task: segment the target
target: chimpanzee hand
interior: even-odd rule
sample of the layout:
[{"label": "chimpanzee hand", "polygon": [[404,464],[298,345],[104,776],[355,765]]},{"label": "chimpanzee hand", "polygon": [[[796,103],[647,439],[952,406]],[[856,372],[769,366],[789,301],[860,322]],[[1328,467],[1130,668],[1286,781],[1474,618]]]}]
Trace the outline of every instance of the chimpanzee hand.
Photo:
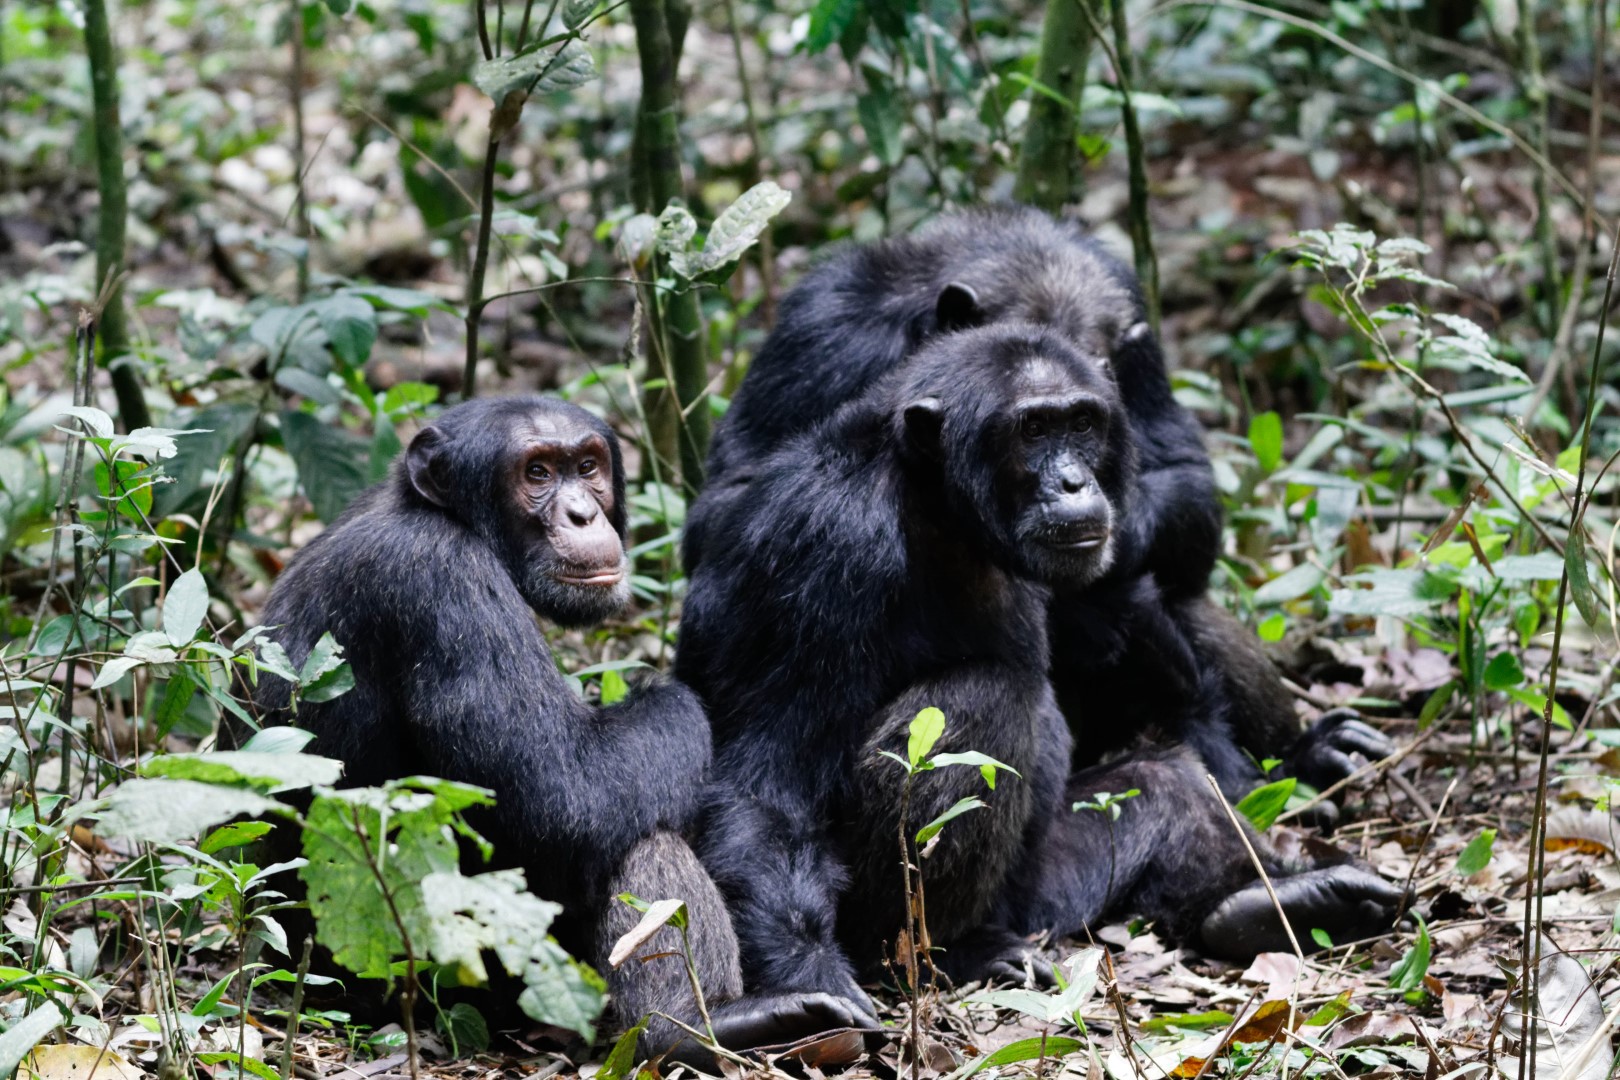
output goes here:
[{"label": "chimpanzee hand", "polygon": [[[1355,865],[1341,865],[1274,880],[1273,887],[1302,950],[1314,951],[1311,929],[1323,929],[1334,941],[1353,941],[1391,930],[1404,890]],[[1291,951],[1291,944],[1264,883],[1256,882],[1227,897],[1204,920],[1200,929],[1204,953],[1219,958],[1243,962],[1264,951]]]},{"label": "chimpanzee hand", "polygon": [[1381,760],[1395,752],[1396,746],[1384,735],[1360,720],[1357,713],[1350,709],[1334,709],[1323,716],[1295,741],[1286,756],[1289,769],[1303,781],[1321,790],[1356,772],[1358,763],[1352,755],[1359,755],[1369,761]]},{"label": "chimpanzee hand", "polygon": [[729,1049],[740,1050],[761,1046],[792,1043],[807,1037],[839,1029],[876,1030],[879,1026],[877,1019],[862,1005],[844,998],[820,992],[747,996],[727,1002],[711,1012],[716,1042]]},{"label": "chimpanzee hand", "polygon": [[954,941],[935,956],[936,967],[953,983],[959,985],[975,981],[1004,983],[1020,986],[1033,985],[1042,988],[1053,988],[1056,984],[1051,966],[1025,938],[1004,927],[982,926]]}]

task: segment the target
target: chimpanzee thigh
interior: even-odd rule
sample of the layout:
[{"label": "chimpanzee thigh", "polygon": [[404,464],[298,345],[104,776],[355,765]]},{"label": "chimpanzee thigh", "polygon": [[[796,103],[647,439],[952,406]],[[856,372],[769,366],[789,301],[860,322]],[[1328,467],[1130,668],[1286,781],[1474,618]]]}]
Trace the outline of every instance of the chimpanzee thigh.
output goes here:
[{"label": "chimpanzee thigh", "polygon": [[[707,1003],[719,1004],[738,997],[743,992],[737,940],[721,894],[686,842],[674,833],[658,832],[635,845],[626,855],[610,888],[612,898],[627,892],[649,902],[672,898],[685,901],[688,917],[687,934],[698,979]],[[606,962],[615,942],[636,925],[642,915],[618,899],[611,899],[599,925],[596,967],[607,979],[616,1022],[626,1028],[648,1015],[650,1020],[640,1042],[644,1054],[658,1054],[687,1038],[674,1024],[651,1013],[664,1013],[701,1030],[702,1026],[685,966],[680,931],[666,925],[615,971]]]},{"label": "chimpanzee thigh", "polygon": [[[1060,936],[1078,935],[1111,913],[1135,912],[1155,920],[1177,940],[1195,939],[1200,922],[1221,900],[1257,878],[1250,856],[1206,778],[1205,767],[1188,749],[1140,750],[1123,759],[1076,772],[1068,781],[1065,797],[1036,860],[1028,887],[1016,890],[1015,907],[1008,921],[1021,933],[1049,930]],[[1069,810],[1077,802],[1096,802],[1099,792],[1119,796],[1134,789],[1140,793],[1117,803],[1119,818],[1111,821],[1108,809]],[[1252,842],[1273,870],[1266,844],[1250,832]]]},{"label": "chimpanzee thigh", "polygon": [[986,976],[997,961],[1013,958],[1027,945],[996,919],[1004,907],[1003,889],[1016,877],[1054,814],[1070,758],[1069,732],[1042,672],[988,663],[968,665],[909,688],[881,712],[859,754],[839,829],[850,876],[839,914],[839,935],[858,967],[871,965],[892,942],[904,920],[900,819],[906,774],[897,763],[879,754],[884,749],[905,758],[911,722],[921,709],[935,705],[945,714],[945,732],[930,754],[977,751],[1005,763],[1020,775],[999,769],[994,790],[988,787],[978,768],[962,765],[942,766],[917,775],[905,806],[907,838],[964,798],[977,797],[986,804],[951,821],[917,864],[923,881],[927,929],[932,942],[941,948],[935,963],[957,982]]}]

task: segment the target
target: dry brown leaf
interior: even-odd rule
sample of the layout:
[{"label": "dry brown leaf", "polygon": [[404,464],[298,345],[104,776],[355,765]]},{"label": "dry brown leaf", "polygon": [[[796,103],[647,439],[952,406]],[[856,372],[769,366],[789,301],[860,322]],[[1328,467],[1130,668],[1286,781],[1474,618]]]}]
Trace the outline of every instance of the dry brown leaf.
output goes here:
[{"label": "dry brown leaf", "polygon": [[636,925],[616,942],[610,954],[609,963],[611,967],[618,968],[672,919],[680,909],[684,902],[678,899],[663,899],[651,904]]},{"label": "dry brown leaf", "polygon": [[1279,1036],[1286,1026],[1296,1026],[1303,1021],[1304,1015],[1286,1000],[1265,1000],[1255,1012],[1233,1032],[1227,1042],[1267,1042]]},{"label": "dry brown leaf", "polygon": [[116,1052],[99,1047],[73,1043],[37,1046],[24,1062],[24,1073],[31,1080],[141,1080],[142,1071]]},{"label": "dry brown leaf", "polygon": [[1177,1080],[1189,1080],[1198,1076],[1205,1066],[1205,1059],[1193,1057],[1185,1059],[1172,1070],[1170,1075]]},{"label": "dry brown leaf", "polygon": [[1244,981],[1267,984],[1264,999],[1278,999],[1287,997],[1292,991],[1299,974],[1299,958],[1292,953],[1271,952],[1258,954],[1248,969],[1244,971],[1241,977]]},{"label": "dry brown leaf", "polygon": [[1561,807],[1548,813],[1546,824],[1546,848],[1550,851],[1572,850],[1599,855],[1607,854],[1615,850],[1616,838],[1620,833],[1620,824],[1612,815],[1594,810],[1575,807]]}]

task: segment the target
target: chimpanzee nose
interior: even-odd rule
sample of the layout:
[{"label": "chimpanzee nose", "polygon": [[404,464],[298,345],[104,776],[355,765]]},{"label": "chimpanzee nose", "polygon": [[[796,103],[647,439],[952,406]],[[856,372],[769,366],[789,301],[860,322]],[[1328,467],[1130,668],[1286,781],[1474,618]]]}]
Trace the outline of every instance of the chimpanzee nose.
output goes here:
[{"label": "chimpanzee nose", "polygon": [[598,516],[599,510],[595,500],[588,497],[577,497],[570,500],[567,508],[567,512],[570,523],[578,528],[588,525]]},{"label": "chimpanzee nose", "polygon": [[1067,473],[1061,477],[1062,490],[1067,494],[1075,494],[1081,491],[1085,485],[1084,479],[1076,473]]}]

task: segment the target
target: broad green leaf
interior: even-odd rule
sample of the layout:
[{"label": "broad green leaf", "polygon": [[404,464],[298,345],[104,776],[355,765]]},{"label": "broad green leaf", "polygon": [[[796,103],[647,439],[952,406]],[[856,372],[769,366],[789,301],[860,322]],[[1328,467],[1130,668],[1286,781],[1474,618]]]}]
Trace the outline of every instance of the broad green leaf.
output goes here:
[{"label": "broad green leaf", "polygon": [[887,167],[898,163],[903,155],[903,132],[904,114],[891,85],[885,84],[875,86],[857,98],[857,112],[869,146],[876,157]]},{"label": "broad green leaf", "polygon": [[860,0],[817,0],[811,11],[807,37],[805,45],[807,51],[812,54],[819,53],[841,38],[855,20],[860,10]]},{"label": "broad green leaf", "polygon": [[562,11],[562,19],[564,26],[571,30],[577,30],[589,20],[599,7],[600,0],[565,0]]},{"label": "broad green leaf", "polygon": [[[1373,569],[1354,574],[1344,580],[1353,587],[1333,591],[1330,595],[1329,611],[1335,615],[1393,616],[1399,617],[1423,614],[1435,610],[1439,604],[1455,595],[1457,586],[1436,574],[1414,569]],[[1371,586],[1364,589],[1360,585]]]},{"label": "broad green leaf", "polygon": [[1595,598],[1589,578],[1586,554],[1585,529],[1577,528],[1570,531],[1565,552],[1565,566],[1568,573],[1569,591],[1584,621],[1592,628],[1601,624],[1601,611]]},{"label": "broad green leaf", "polygon": [[1321,568],[1313,564],[1303,563],[1292,568],[1256,589],[1254,595],[1254,603],[1261,607],[1285,603],[1309,594],[1319,586],[1326,576]]},{"label": "broad green leaf", "polygon": [[274,381],[280,387],[320,405],[337,405],[343,401],[343,393],[324,376],[292,365],[284,365],[275,370]]},{"label": "broad green leaf", "polygon": [[112,685],[136,667],[140,666],[144,662],[141,658],[125,656],[114,658],[103,665],[91,685],[91,689],[100,689]]},{"label": "broad green leaf", "polygon": [[611,1051],[593,1080],[629,1080],[633,1069],[639,1059],[637,1053],[638,1041],[647,1026],[645,1018],[634,1026],[626,1030],[615,1043]]},{"label": "broad green leaf", "polygon": [[225,849],[249,844],[270,832],[274,826],[270,822],[250,821],[228,824],[213,831],[199,844],[199,850],[205,854],[213,854]]},{"label": "broad green leaf", "polygon": [[[529,959],[520,976],[526,987],[517,1002],[527,1016],[536,1021],[576,1032],[588,1041],[594,1041],[596,1020],[600,1015],[606,999],[606,984],[595,971],[571,957],[549,936]],[[504,956],[509,971],[514,970]]]},{"label": "broad green leaf", "polygon": [[1046,1036],[1015,1041],[976,1061],[964,1069],[952,1074],[952,1078],[971,1076],[985,1069],[1045,1058],[1058,1059],[1070,1054],[1076,1054],[1086,1050],[1086,1044],[1074,1038],[1062,1036]]},{"label": "broad green leaf", "polygon": [[46,1000],[38,1007],[14,1023],[0,1035],[0,1076],[10,1076],[29,1052],[66,1019],[61,1009],[52,1001]]},{"label": "broad green leaf", "polygon": [[369,357],[378,332],[375,312],[371,304],[354,294],[341,293],[313,303],[313,310],[326,335],[333,353],[342,365],[349,368],[360,368]]},{"label": "broad green leaf", "polygon": [[105,835],[160,844],[183,842],[233,817],[254,816],[281,809],[280,804],[253,791],[181,779],[156,779],[138,778],[122,783],[108,796],[105,807],[97,812],[97,831]]},{"label": "broad green leaf", "polygon": [[605,706],[615,704],[624,699],[628,693],[628,686],[622,674],[616,670],[603,671],[601,678],[601,704]]},{"label": "broad green leaf", "polygon": [[1274,643],[1282,640],[1286,633],[1287,623],[1286,617],[1280,612],[1275,612],[1259,623],[1256,628],[1257,635],[1263,642]]},{"label": "broad green leaf", "polygon": [[341,428],[323,423],[313,415],[294,410],[284,410],[280,416],[283,443],[297,466],[299,481],[321,521],[329,523],[368,485],[369,443],[362,438]]},{"label": "broad green leaf", "polygon": [[255,733],[241,746],[241,751],[269,754],[299,753],[316,737],[313,732],[286,725],[266,728]]},{"label": "broad green leaf", "polygon": [[791,202],[791,195],[772,181],[763,181],[745,192],[716,218],[705,239],[704,246],[700,252],[685,251],[683,246],[670,249],[670,266],[677,274],[690,279],[696,279],[734,263],[754,243],[776,215]]},{"label": "broad green leaf", "polygon": [[1486,828],[1470,841],[1459,856],[1456,865],[1457,872],[1465,877],[1478,873],[1486,867],[1492,857],[1494,841],[1497,835],[1496,829]]},{"label": "broad green leaf", "polygon": [[199,569],[193,568],[182,573],[171,585],[165,598],[162,610],[162,627],[169,641],[177,647],[188,644],[194,639],[206,616],[209,600],[206,582]]},{"label": "broad green leaf", "polygon": [[1248,438],[1262,473],[1269,474],[1277,469],[1282,460],[1283,446],[1283,430],[1281,420],[1277,413],[1269,411],[1254,416],[1249,424]]},{"label": "broad green leaf", "polygon": [[1503,651],[1491,658],[1483,673],[1484,687],[1489,690],[1496,691],[1509,689],[1523,684],[1525,677],[1518,656],[1511,652]]},{"label": "broad green leaf", "polygon": [[1209,1012],[1158,1014],[1140,1024],[1144,1031],[1156,1033],[1166,1033],[1172,1028],[1200,1031],[1224,1029],[1233,1019],[1232,1014],[1219,1010]]},{"label": "broad green leaf", "polygon": [[[510,869],[466,877],[457,872],[435,872],[421,879],[420,890],[433,960],[458,971],[461,985],[482,985],[489,981],[483,958],[484,952],[517,949],[521,957],[541,939],[562,907],[528,893],[522,871]],[[515,975],[522,969],[509,966]]]},{"label": "broad green leaf", "polygon": [[114,504],[117,511],[132,522],[141,523],[144,516],[150,514],[154,497],[152,477],[142,475],[148,467],[138,461],[118,460],[114,462],[115,470],[109,469],[107,461],[97,460],[93,472],[97,490],[104,498],[112,499],[115,493],[113,479],[116,475],[117,498]]},{"label": "broad green leaf", "polygon": [[916,835],[916,843],[925,844],[940,832],[948,822],[965,813],[986,806],[984,802],[976,797],[968,797],[960,800],[922,828]]},{"label": "broad green leaf", "polygon": [[1420,712],[1418,720],[1418,727],[1420,731],[1426,730],[1435,720],[1450,701],[1458,688],[1458,683],[1453,679],[1437,688],[1426,700]]},{"label": "broad green leaf", "polygon": [[510,56],[482,62],[474,68],[473,81],[480,90],[500,104],[507,94],[516,92],[530,96],[547,94],[579,86],[596,77],[597,71],[590,50],[578,38],[570,38],[562,42],[546,45]]},{"label": "broad green leaf", "polygon": [[1296,787],[1296,778],[1289,777],[1257,788],[1244,797],[1236,806],[1236,810],[1249,820],[1256,829],[1262,832],[1270,828],[1286,806]]},{"label": "broad green leaf", "polygon": [[103,410],[88,406],[69,406],[62,410],[62,416],[80,419],[93,438],[110,439],[115,435],[115,427],[113,419]]},{"label": "broad green leaf", "polygon": [[152,757],[141,765],[141,774],[227,785],[244,785],[272,793],[315,786],[327,786],[337,783],[344,766],[336,759],[301,753],[256,752],[243,750],[185,754],[165,754]]},{"label": "broad green leaf", "polygon": [[935,707],[927,707],[917,713],[910,725],[908,744],[908,759],[913,769],[919,767],[927,757],[943,733],[945,726],[945,718],[943,712]]}]

